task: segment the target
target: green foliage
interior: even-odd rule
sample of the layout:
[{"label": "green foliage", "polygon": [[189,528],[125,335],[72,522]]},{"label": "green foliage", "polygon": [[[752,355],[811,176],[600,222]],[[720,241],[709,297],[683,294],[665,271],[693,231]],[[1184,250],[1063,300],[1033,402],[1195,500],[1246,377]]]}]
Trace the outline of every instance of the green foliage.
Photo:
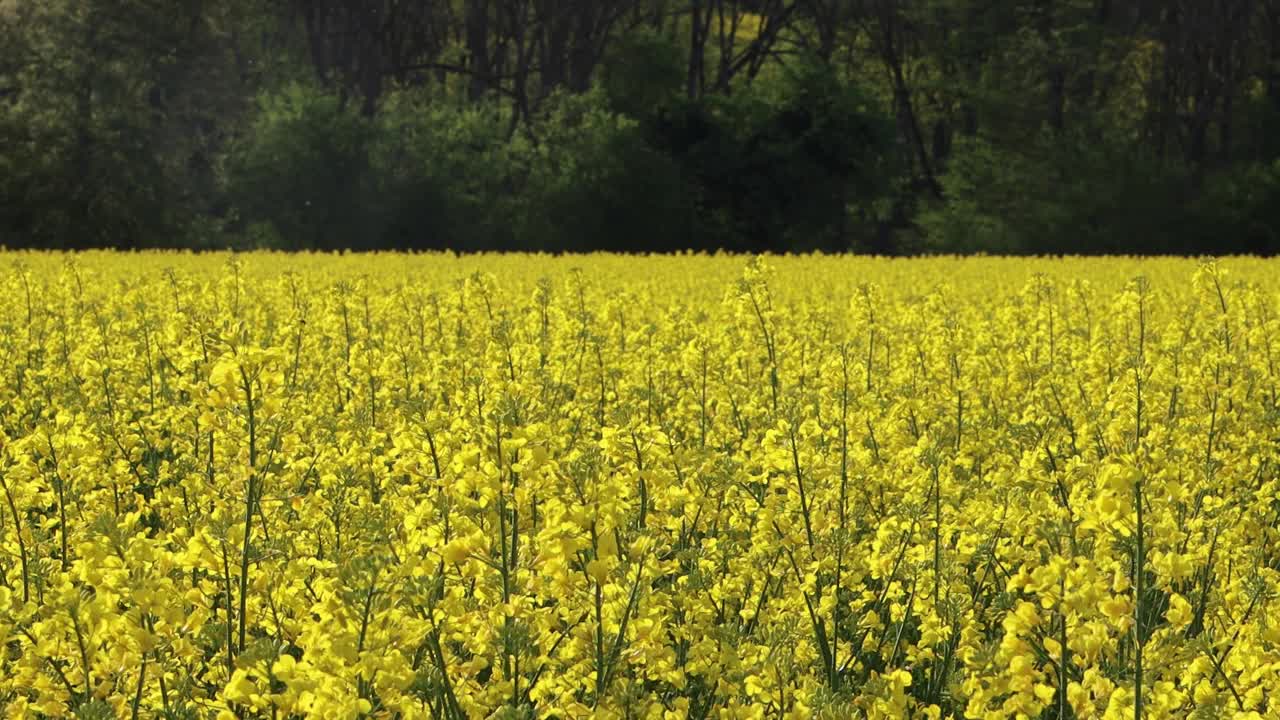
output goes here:
[{"label": "green foliage", "polygon": [[286,249],[336,249],[349,246],[368,233],[370,189],[369,180],[369,151],[375,135],[371,123],[335,97],[308,86],[294,84],[280,92],[261,96],[258,111],[245,138],[232,149],[227,165],[227,192],[246,222],[268,224],[272,231],[263,231],[261,236],[278,237]]},{"label": "green foliage", "polygon": [[516,224],[512,222],[522,208],[511,191],[519,169],[514,147],[508,142],[509,118],[495,105],[435,101],[420,94],[400,93],[389,100],[376,126],[376,138],[371,148],[373,181],[378,189],[372,207],[380,218],[363,232],[381,247],[475,250],[511,246]]},{"label": "green foliage", "polygon": [[1280,252],[1280,159],[1267,163],[1258,162],[1240,165],[1228,172],[1219,174],[1210,179],[1202,196],[1194,206],[1196,225],[1193,229],[1196,234],[1195,239],[1201,243],[1216,241],[1225,244],[1240,252],[1271,255]]},{"label": "green foliage", "polygon": [[1009,172],[992,146],[979,140],[970,140],[962,143],[950,160],[950,171],[941,179],[947,195],[946,203],[935,203],[918,216],[917,222],[928,237],[930,247],[938,251],[952,253],[967,253],[982,250],[997,253],[1015,252],[1019,245],[1018,238],[992,198],[998,197],[996,181],[1004,181],[998,186],[1008,190],[1018,174]]},{"label": "green foliage", "polygon": [[844,235],[849,208],[866,213],[885,196],[899,168],[894,147],[896,134],[890,117],[861,88],[840,79],[832,66],[808,59],[786,73],[781,101],[756,135],[764,166],[775,169],[775,187],[770,196],[776,206],[775,231],[789,248],[811,247],[832,250],[848,250],[849,241]]},{"label": "green foliage", "polygon": [[544,130],[534,141],[520,142],[528,170],[524,241],[531,248],[550,250],[679,250],[691,246],[689,232],[692,210],[688,190],[676,160],[646,144],[637,122],[606,109],[597,92],[581,96],[561,96],[554,101],[538,126]]},{"label": "green foliage", "polygon": [[947,200],[922,212],[918,219],[934,250],[949,252],[1004,252],[1008,254],[1115,254],[1119,252],[1250,252],[1267,254],[1280,248],[1276,241],[1280,222],[1280,167],[1274,164],[1253,164],[1211,174],[1198,191],[1187,169],[1154,157],[1132,143],[1095,136],[1053,136],[1046,133],[1029,152],[1013,152],[979,139],[961,141],[942,180]]},{"label": "green foliage", "polygon": [[653,112],[654,108],[670,105],[682,94],[685,78],[680,48],[666,36],[644,28],[621,38],[610,46],[601,69],[600,84],[609,108],[628,117],[641,118]]},{"label": "green foliage", "polygon": [[[1280,226],[1276,157],[1280,156],[1280,42],[1269,3],[1244,3],[1236,11],[1179,0],[1165,13],[1154,4],[954,0],[859,3],[829,0],[790,4],[630,0],[604,5],[568,0],[511,14],[492,3],[436,4],[234,0],[158,3],[147,0],[0,0],[0,245],[37,247],[260,246],[285,248],[624,249],[838,250],[988,252],[1275,252]],[[375,21],[398,31],[367,33]]]},{"label": "green foliage", "polygon": [[18,5],[17,14],[4,21],[5,57],[0,64],[0,86],[8,88],[9,97],[0,101],[0,199],[0,235],[5,241],[63,248],[102,244],[133,246],[156,241],[171,227],[164,174],[150,141],[154,126],[147,95],[155,80],[148,72],[137,78],[134,66],[142,62],[122,36],[130,17],[107,13],[100,2],[68,3]]},{"label": "green foliage", "polygon": [[213,171],[238,101],[233,55],[224,29],[238,11],[236,3],[155,3],[133,0],[9,0],[0,14],[0,241],[13,244],[70,248],[98,246],[136,247],[173,244],[193,229],[208,237],[219,223]]},{"label": "green foliage", "polygon": [[537,133],[522,131],[512,135],[510,116],[499,105],[440,102],[423,93],[403,92],[391,97],[379,117],[370,122],[323,91],[294,86],[277,95],[266,96],[244,142],[236,147],[228,165],[228,192],[244,219],[247,243],[298,249],[335,247],[475,250],[525,248],[555,251],[606,248],[686,247],[687,211],[679,210],[686,197],[676,164],[645,145],[634,122],[606,109],[598,93],[559,96],[548,103],[537,119]]},{"label": "green foliage", "polygon": [[644,120],[651,144],[680,162],[686,176],[695,184],[698,206],[697,234],[719,247],[748,251],[817,249],[844,250],[850,247],[847,222],[849,210],[868,209],[884,195],[893,176],[893,132],[891,122],[860,89],[840,80],[832,67],[818,62],[804,62],[787,74],[780,89],[767,86],[726,97],[711,97],[700,101],[674,100]]},{"label": "green foliage", "polygon": [[946,199],[921,212],[918,221],[934,249],[945,252],[1038,253],[1087,253],[1145,252],[1174,247],[1185,240],[1187,217],[1179,209],[1179,196],[1185,192],[1187,177],[1178,167],[1159,160],[1124,141],[1081,132],[1058,136],[1045,132],[1028,150],[1020,152],[997,146],[983,138],[960,139],[942,181]]}]

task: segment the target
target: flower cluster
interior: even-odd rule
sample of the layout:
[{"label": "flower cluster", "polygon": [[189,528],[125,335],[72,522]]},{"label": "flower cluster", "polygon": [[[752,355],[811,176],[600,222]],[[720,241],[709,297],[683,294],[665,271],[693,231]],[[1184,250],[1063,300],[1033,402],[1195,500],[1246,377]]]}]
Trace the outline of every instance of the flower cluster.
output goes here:
[{"label": "flower cluster", "polygon": [[0,703],[8,717],[163,718],[1086,718],[1279,717],[1280,673],[1280,273],[1274,261],[768,258],[682,257],[144,255],[10,254],[0,285]]}]

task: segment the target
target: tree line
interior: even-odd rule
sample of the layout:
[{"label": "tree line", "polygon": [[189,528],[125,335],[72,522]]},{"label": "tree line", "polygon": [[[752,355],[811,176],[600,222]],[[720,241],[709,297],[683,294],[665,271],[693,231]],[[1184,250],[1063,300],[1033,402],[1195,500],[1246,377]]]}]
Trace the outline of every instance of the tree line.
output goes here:
[{"label": "tree line", "polygon": [[10,247],[272,247],[289,249],[676,250],[1059,253],[1276,252],[1280,244],[1280,0],[158,0],[0,0],[0,244]]}]

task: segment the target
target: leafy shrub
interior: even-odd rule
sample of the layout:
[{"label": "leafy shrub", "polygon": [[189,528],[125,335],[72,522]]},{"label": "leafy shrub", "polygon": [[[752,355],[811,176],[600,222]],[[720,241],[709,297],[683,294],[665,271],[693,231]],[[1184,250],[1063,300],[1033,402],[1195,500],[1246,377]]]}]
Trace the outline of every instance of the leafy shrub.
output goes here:
[{"label": "leafy shrub", "polygon": [[257,114],[243,140],[233,148],[227,161],[228,195],[248,223],[269,223],[286,249],[333,249],[357,245],[369,235],[370,210],[369,150],[374,139],[375,127],[337,97],[306,86],[294,84],[277,93],[268,93],[259,98]]},{"label": "leafy shrub", "polygon": [[371,158],[377,177],[378,245],[395,248],[480,250],[512,247],[520,196],[515,190],[517,168],[508,136],[510,121],[495,105],[465,105],[435,101],[425,96],[403,93],[393,98],[383,112]]},{"label": "leafy shrub", "polygon": [[692,204],[678,162],[646,143],[636,121],[607,109],[596,91],[584,96],[560,96],[553,101],[540,125],[545,131],[534,141],[519,144],[528,172],[524,240],[527,247],[549,250],[673,250],[688,247]]}]

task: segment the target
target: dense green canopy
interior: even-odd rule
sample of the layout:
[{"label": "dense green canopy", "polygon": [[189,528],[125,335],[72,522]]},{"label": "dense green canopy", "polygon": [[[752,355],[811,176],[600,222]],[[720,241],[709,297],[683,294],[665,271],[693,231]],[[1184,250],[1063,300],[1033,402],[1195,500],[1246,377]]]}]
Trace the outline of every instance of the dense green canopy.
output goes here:
[{"label": "dense green canopy", "polygon": [[1275,252],[1280,237],[1280,0],[463,0],[0,0],[0,244],[12,247],[216,247],[607,250],[673,249],[1051,252]]}]

